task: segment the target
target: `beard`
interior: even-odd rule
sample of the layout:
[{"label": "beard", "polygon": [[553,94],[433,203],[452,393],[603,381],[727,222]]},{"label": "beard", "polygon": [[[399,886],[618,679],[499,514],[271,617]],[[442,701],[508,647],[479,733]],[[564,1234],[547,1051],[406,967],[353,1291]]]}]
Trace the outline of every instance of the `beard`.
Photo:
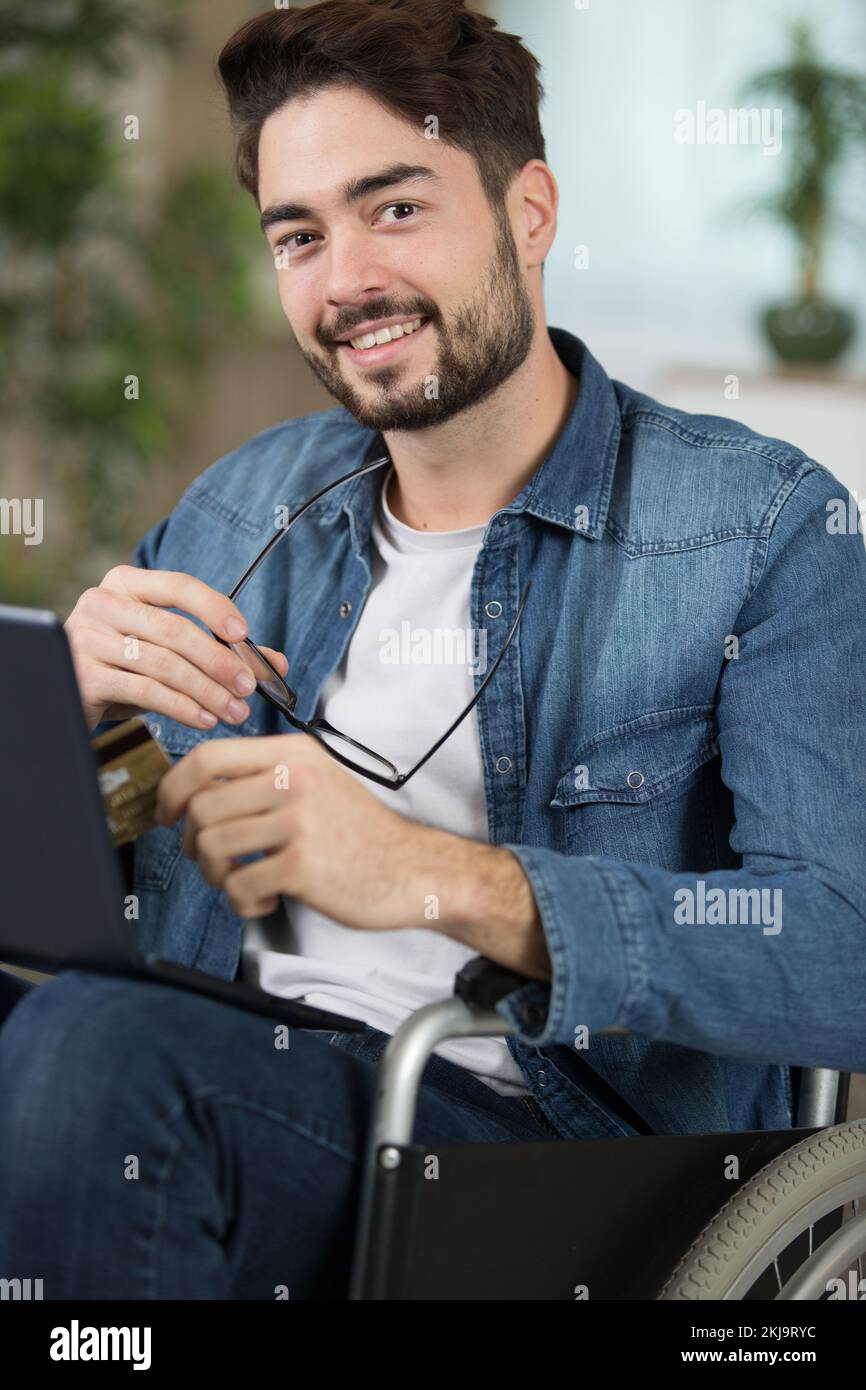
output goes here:
[{"label": "beard", "polygon": [[[503,207],[497,214],[498,236],[496,249],[477,293],[445,317],[430,300],[409,306],[405,318],[427,317],[438,336],[438,351],[431,369],[419,380],[405,380],[411,374],[400,363],[366,371],[367,389],[359,392],[345,377],[337,359],[340,350],[327,341],[325,358],[298,345],[307,363],[329,393],[364,427],[382,432],[419,430],[443,423],[482,401],[518,370],[530,352],[535,326],[531,301],[525,285],[511,228]],[[404,306],[382,298],[365,306],[366,321],[403,315]]]}]

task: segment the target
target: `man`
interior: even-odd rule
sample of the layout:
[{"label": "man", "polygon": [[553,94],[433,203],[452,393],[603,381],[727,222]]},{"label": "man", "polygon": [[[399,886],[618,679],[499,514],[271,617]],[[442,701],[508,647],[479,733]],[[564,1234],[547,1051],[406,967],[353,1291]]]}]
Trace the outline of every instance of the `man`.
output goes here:
[{"label": "man", "polygon": [[[544,157],[536,63],[515,38],[455,3],[329,4],[252,19],[225,47],[219,65],[238,132],[238,174],[260,207],[285,313],[305,358],[341,407],[270,429],[206,471],[124,566],[83,597],[66,623],[89,725],[148,710],[177,764],[160,785],[160,825],[136,844],[134,875],[143,949],[364,1019],[364,1034],[293,1032],[289,1051],[275,1049],[273,1023],[170,988],[70,973],[26,994],[11,1011],[0,1044],[0,1266],[38,1272],[50,1297],[341,1297],[346,1293],[365,1129],[381,1047],[413,1008],[450,992],[455,970],[479,952],[527,978],[497,1005],[517,1036],[443,1043],[424,1074],[416,1128],[426,1144],[788,1127],[793,1123],[792,1066],[866,1067],[864,831],[866,568],[862,539],[827,528],[838,482],[794,447],[723,419],[686,416],[611,380],[577,337],[547,327],[541,270],[556,233],[557,185]],[[395,790],[346,767],[253,690],[242,639],[252,637],[297,693],[296,719],[326,721],[405,772],[446,732],[502,649],[530,581],[518,630],[476,708],[407,783]],[[278,525],[329,484],[379,458],[390,461],[332,489],[291,527],[234,603],[225,598]],[[448,661],[437,638],[467,634],[465,661]]]}]

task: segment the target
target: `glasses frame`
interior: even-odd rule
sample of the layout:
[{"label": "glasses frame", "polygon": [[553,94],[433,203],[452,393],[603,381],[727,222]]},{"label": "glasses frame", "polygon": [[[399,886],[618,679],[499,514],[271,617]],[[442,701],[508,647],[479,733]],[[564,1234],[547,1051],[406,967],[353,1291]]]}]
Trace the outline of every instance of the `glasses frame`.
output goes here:
[{"label": "glasses frame", "polygon": [[[258,694],[281,712],[294,728],[315,737],[326,753],[339,763],[382,786],[398,790],[435,754],[473,709],[496,672],[517,630],[531,586],[528,580],[522,592],[517,612],[501,650],[471,700],[447,730],[408,772],[401,773],[391,761],[345,734],[320,717],[307,721],[297,718],[293,712],[298,697],[260,649],[249,637],[240,642],[230,643],[211,631],[217,642],[241,654],[245,648],[250,650],[258,661],[272,673],[274,680],[284,687],[289,697],[288,703],[277,699],[259,681],[256,688]],[[367,463],[327,485],[302,504],[275,533],[226,597],[235,602],[259,568],[300,517],[324,495],[351,479],[364,475],[392,461],[387,455]],[[376,772],[360,765],[328,744],[320,737],[320,733],[331,733],[392,770],[390,774]]]}]

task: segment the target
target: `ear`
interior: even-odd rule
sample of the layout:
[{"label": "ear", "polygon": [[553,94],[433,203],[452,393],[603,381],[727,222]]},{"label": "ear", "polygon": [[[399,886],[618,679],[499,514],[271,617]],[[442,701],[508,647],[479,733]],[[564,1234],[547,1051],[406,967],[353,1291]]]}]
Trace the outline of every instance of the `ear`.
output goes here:
[{"label": "ear", "polygon": [[558,185],[550,167],[543,160],[533,159],[527,163],[516,177],[509,194],[509,201],[516,216],[515,238],[521,260],[527,270],[544,264],[556,234],[559,197]]}]

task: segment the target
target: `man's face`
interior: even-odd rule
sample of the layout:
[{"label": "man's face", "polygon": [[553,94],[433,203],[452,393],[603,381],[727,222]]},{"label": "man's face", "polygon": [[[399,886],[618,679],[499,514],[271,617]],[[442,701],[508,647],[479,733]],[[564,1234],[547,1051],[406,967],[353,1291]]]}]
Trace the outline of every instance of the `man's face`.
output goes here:
[{"label": "man's face", "polygon": [[[259,144],[259,198],[270,246],[277,256],[280,301],[304,357],[329,392],[364,426],[378,430],[416,430],[447,420],[487,396],[519,368],[530,351],[535,324],[531,300],[507,215],[497,217],[486,200],[473,159],[397,118],[357,88],[327,88],[308,98],[295,99],[264,122]],[[388,326],[420,320],[421,328],[372,347],[352,346],[348,339]],[[387,172],[388,178],[345,199],[345,185]]]}]

